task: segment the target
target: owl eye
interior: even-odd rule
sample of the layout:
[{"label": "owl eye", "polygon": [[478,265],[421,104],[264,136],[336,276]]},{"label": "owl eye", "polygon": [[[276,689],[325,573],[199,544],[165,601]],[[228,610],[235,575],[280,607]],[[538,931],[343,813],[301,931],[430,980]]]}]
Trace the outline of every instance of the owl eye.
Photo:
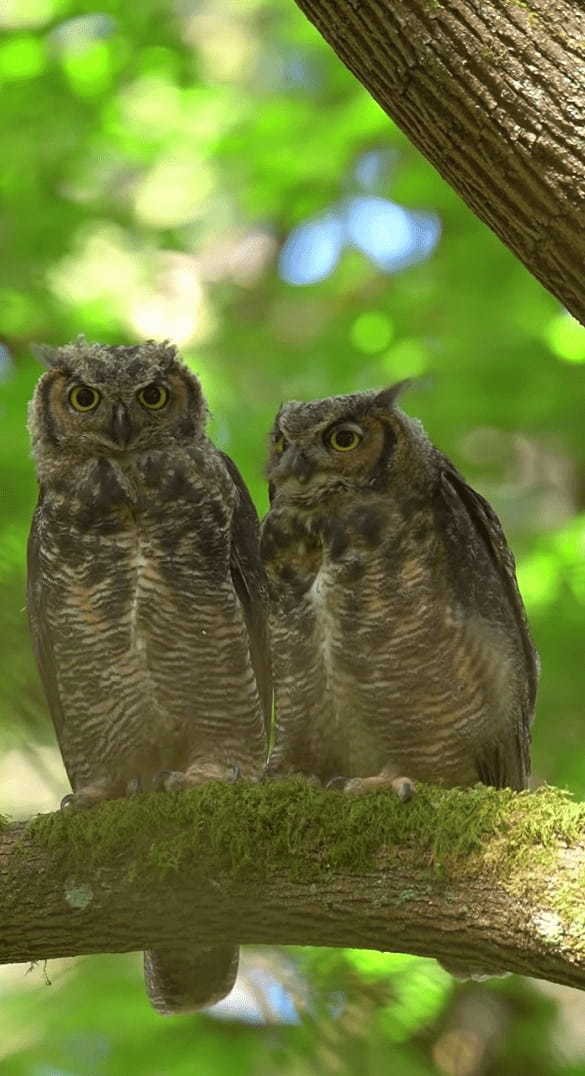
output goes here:
[{"label": "owl eye", "polygon": [[168,391],[164,386],[153,383],[140,390],[137,395],[138,400],[145,408],[153,410],[161,409],[167,403],[169,395]]},{"label": "owl eye", "polygon": [[74,409],[79,412],[87,412],[95,409],[99,404],[101,397],[100,393],[96,389],[83,385],[78,385],[71,389],[69,393],[69,402]]},{"label": "owl eye", "polygon": [[339,426],[329,436],[328,441],[329,445],[334,449],[341,452],[350,451],[356,448],[360,443],[363,437],[362,433],[352,426]]},{"label": "owl eye", "polygon": [[286,440],[282,434],[278,434],[274,439],[273,443],[274,451],[278,454],[282,454],[285,450],[287,444]]}]

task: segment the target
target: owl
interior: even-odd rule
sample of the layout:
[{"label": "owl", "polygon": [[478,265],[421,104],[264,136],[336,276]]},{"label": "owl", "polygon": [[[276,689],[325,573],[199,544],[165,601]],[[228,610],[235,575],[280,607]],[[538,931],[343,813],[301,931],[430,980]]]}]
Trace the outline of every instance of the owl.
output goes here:
[{"label": "owl", "polygon": [[[214,447],[205,434],[207,410],[198,379],[182,364],[173,346],[150,341],[130,348],[91,344],[81,340],[43,353],[49,368],[39,381],[29,408],[29,426],[40,489],[28,548],[28,611],[36,657],[73,793],[67,800],[70,808],[83,808],[154,785],[162,789],[260,775],[266,756],[266,723],[271,713],[271,684],[267,637],[265,578],[260,558],[257,516],[244,483],[232,460]],[[146,987],[154,1007],[163,1012],[187,1010],[211,1004],[231,990],[237,970],[238,950],[227,945],[145,953]]]},{"label": "owl", "polygon": [[398,409],[397,399],[407,382],[383,390],[282,405],[272,430],[268,472],[271,508],[263,524],[261,543],[271,597],[271,630],[276,706],[276,736],[267,771],[273,777],[299,773],[354,794],[387,787],[408,800],[419,781],[449,786],[468,786],[478,782],[498,787],[525,788],[529,771],[530,728],[537,682],[537,661],[516,581],[514,562],[495,512],[426,436],[421,424]]}]

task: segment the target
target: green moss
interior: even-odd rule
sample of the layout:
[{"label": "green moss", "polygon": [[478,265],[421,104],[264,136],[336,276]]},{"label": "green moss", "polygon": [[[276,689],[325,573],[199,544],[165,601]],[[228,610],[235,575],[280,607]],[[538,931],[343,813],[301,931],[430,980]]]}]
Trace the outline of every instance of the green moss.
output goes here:
[{"label": "green moss", "polygon": [[[68,903],[81,909],[101,868],[119,870],[121,877],[135,881],[180,871],[220,879],[225,887],[243,877],[250,888],[275,874],[322,884],[326,892],[328,874],[334,871],[364,875],[398,867],[406,883],[397,899],[403,905],[435,895],[456,902],[462,913],[475,914],[483,885],[507,889],[516,907],[527,905],[534,927],[545,943],[585,953],[585,804],[574,802],[566,792],[551,788],[519,793],[477,786],[469,789],[445,789],[420,785],[414,798],[405,805],[387,791],[355,798],[293,779],[256,784],[213,784],[186,792],[154,793],[108,803],[90,811],[58,813],[39,817],[27,826],[15,851],[14,873],[19,877],[30,845],[48,851],[53,868],[68,885]],[[461,898],[469,884],[469,907]],[[8,881],[5,899],[10,903],[12,888]],[[34,888],[37,879],[32,875],[26,885]],[[37,875],[41,893],[43,873]]]},{"label": "green moss", "polygon": [[533,793],[479,787],[447,790],[421,786],[412,801],[404,805],[384,791],[363,797],[352,797],[293,780],[253,784],[222,785],[216,783],[186,792],[155,793],[105,804],[91,811],[40,816],[29,825],[26,838],[48,847],[55,861],[76,875],[120,862],[136,876],[155,870],[166,874],[195,862],[201,872],[213,871],[261,878],[276,869],[298,877],[317,876],[332,870],[362,872],[386,866],[397,850],[412,849],[419,867],[426,865],[432,875],[450,877],[486,869],[503,878],[515,871],[532,869],[557,855],[559,847],[585,835],[585,804],[574,803],[566,793],[548,787]]}]

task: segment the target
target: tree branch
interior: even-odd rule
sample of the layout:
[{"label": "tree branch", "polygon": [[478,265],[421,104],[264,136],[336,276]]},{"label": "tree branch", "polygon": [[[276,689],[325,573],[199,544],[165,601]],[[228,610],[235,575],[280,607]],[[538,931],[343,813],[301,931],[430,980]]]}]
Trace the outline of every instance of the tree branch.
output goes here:
[{"label": "tree branch", "polygon": [[444,791],[423,787],[408,805],[384,793],[358,798],[312,788],[297,780],[260,785],[210,786],[189,792],[161,793],[110,803],[90,812],[40,816],[32,823],[7,824],[0,832],[0,962],[16,962],[84,953],[122,951],[220,941],[371,948],[434,956],[495,971],[506,969],[585,989],[585,808],[554,788],[527,794],[483,788]]},{"label": "tree branch", "polygon": [[357,78],[472,209],[512,249],[527,267],[578,319],[585,323],[585,233],[581,224],[585,215],[585,44],[582,0],[295,0]]}]

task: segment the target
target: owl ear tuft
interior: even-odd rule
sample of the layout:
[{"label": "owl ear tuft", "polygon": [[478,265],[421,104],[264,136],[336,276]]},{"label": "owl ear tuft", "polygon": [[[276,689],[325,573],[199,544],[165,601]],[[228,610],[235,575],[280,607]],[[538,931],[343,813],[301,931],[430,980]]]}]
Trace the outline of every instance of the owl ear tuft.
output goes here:
[{"label": "owl ear tuft", "polygon": [[374,397],[373,407],[386,412],[394,410],[397,399],[414,385],[418,383],[418,379],[414,378],[406,378],[384,389]]},{"label": "owl ear tuft", "polygon": [[149,339],[131,348],[121,348],[120,350],[129,354],[130,352],[139,354],[152,360],[156,361],[161,371],[166,372],[175,364],[181,364],[181,359],[177,347],[167,340],[161,341],[157,341]]},{"label": "owl ear tuft", "polygon": [[166,340],[157,345],[152,341],[148,341],[148,343],[154,344],[157,350],[157,356],[161,362],[161,367],[165,370],[178,361],[179,357],[177,347]]}]

